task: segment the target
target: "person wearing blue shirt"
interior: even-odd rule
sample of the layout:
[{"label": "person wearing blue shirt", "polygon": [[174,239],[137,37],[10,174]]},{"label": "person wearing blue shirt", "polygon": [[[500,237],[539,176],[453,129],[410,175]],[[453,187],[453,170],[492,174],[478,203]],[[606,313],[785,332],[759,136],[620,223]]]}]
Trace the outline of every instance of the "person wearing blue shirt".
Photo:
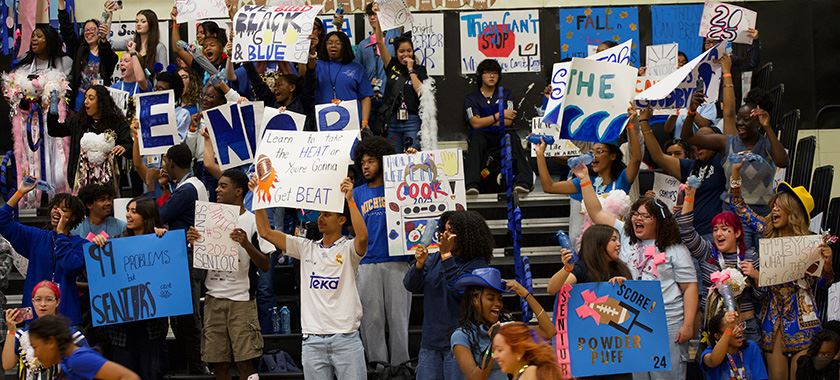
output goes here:
[{"label": "person wearing blue shirt", "polygon": [[113,237],[117,236],[125,230],[126,223],[124,221],[117,219],[113,216],[113,201],[115,197],[114,189],[112,187],[97,183],[91,183],[79,189],[78,196],[87,209],[87,217],[77,226],[71,231],[72,235],[78,236],[82,238],[86,238],[88,234],[98,235],[104,232]]},{"label": "person wearing blue shirt", "polygon": [[124,54],[119,62],[119,68],[122,80],[116,82],[109,87],[121,90],[129,93],[129,99],[133,98],[136,94],[152,90],[152,84],[147,78],[144,70],[132,46],[129,50],[128,54]]},{"label": "person wearing blue shirt", "polygon": [[[353,190],[353,197],[363,216],[369,235],[367,253],[360,263],[358,277],[358,289],[364,312],[361,321],[361,333],[369,363],[378,361],[397,365],[409,360],[408,345],[408,323],[411,304],[411,295],[402,284],[403,277],[408,268],[409,256],[396,255],[392,256],[389,251],[385,206],[383,170],[383,156],[391,155],[395,153],[391,144],[384,138],[377,136],[370,136],[363,139],[355,149],[355,166],[361,170],[366,182]],[[386,319],[388,328],[389,344],[384,344],[386,333]]]},{"label": "person wearing blue shirt", "polygon": [[[85,266],[82,247],[87,241],[76,236],[70,236],[69,231],[77,226],[84,219],[85,211],[83,203],[75,196],[65,193],[61,193],[54,196],[48,206],[50,213],[50,223],[43,229],[24,225],[15,220],[14,209],[24,195],[35,189],[35,184],[28,184],[22,180],[17,191],[0,210],[0,234],[7,239],[12,246],[20,255],[29,260],[28,269],[24,281],[23,294],[31,294],[34,287],[40,281],[49,280],[57,283],[66,296],[59,305],[59,312],[71,319],[74,325],[80,325],[82,321],[76,278]],[[22,297],[22,307],[33,307],[32,298]]]},{"label": "person wearing blue shirt", "polygon": [[[514,108],[515,101],[510,91],[505,88],[504,93],[500,96],[498,89],[501,79],[502,68],[496,60],[486,59],[479,64],[476,71],[479,87],[477,91],[465,97],[464,104],[467,124],[469,129],[468,150],[465,156],[465,183],[468,195],[478,195],[481,181],[481,172],[493,148],[499,147],[505,129],[513,127],[517,112]],[[515,131],[510,130],[511,152],[515,177],[514,190],[519,193],[529,193],[533,186],[533,174],[528,159],[523,151],[520,138]],[[504,112],[500,113],[500,102],[504,104]],[[503,119],[504,129],[499,123]]]},{"label": "person wearing blue shirt", "polygon": [[318,83],[315,93],[315,104],[325,104],[343,101],[358,101],[362,129],[369,126],[369,119],[371,112],[371,98],[374,94],[369,81],[365,78],[365,69],[357,63],[353,62],[354,56],[349,38],[342,32],[334,31],[327,34],[326,39],[322,45],[316,62],[316,54],[310,54],[310,58],[307,64],[307,70],[313,70],[315,74],[314,80]]},{"label": "person wearing blue shirt", "polygon": [[724,314],[718,314],[711,319],[707,327],[709,340],[715,343],[705,349],[701,356],[701,369],[705,379],[712,380],[747,379],[754,380],[767,380],[768,376],[761,351],[756,343],[744,338],[742,323],[738,324],[738,312],[731,311]]},{"label": "person wearing blue shirt", "polygon": [[[365,71],[365,78],[372,88],[374,94],[372,99],[371,116],[370,122],[374,126],[378,110],[381,105],[387,81],[386,66],[380,58],[381,54],[383,53],[382,48],[378,46],[378,38],[374,32],[369,37],[362,40],[356,46],[356,55],[354,61],[364,67]],[[387,51],[391,56],[395,56],[395,50],[392,42],[402,34],[401,28],[384,31],[384,41]],[[371,28],[379,22],[377,14],[373,9],[373,2],[369,2],[365,7],[365,14]]]},{"label": "person wearing blue shirt", "polygon": [[453,248],[451,252],[440,252],[430,253],[422,246],[414,253],[415,260],[406,273],[403,281],[406,289],[416,294],[423,294],[423,318],[420,350],[418,358],[417,375],[418,379],[444,379],[451,378],[459,373],[449,346],[451,336],[458,324],[461,297],[454,285],[456,280],[463,274],[470,273],[475,269],[488,267],[491,259],[492,248],[487,246],[494,240],[488,228],[471,229],[471,226],[486,226],[479,214],[463,211],[447,211],[440,216],[438,226],[438,236],[442,235],[448,224],[451,230],[478,232],[459,234],[456,244],[459,248]]}]

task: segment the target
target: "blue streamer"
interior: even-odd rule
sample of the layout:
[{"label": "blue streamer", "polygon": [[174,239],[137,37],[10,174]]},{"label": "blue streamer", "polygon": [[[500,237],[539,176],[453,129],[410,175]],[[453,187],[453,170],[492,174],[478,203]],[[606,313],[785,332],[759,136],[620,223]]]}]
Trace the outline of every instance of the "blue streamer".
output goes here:
[{"label": "blue streamer", "polygon": [[0,43],[2,46],[3,55],[9,55],[9,31],[5,21],[8,17],[9,13],[9,8],[5,0],[0,0],[0,21],[2,21],[2,27],[0,27]]},{"label": "blue streamer", "polygon": [[[26,124],[27,140],[28,145],[31,151],[37,152],[42,145],[43,147],[43,138],[44,134],[43,131],[44,127],[43,118],[43,113],[39,106],[37,102],[31,102],[30,112],[29,113]],[[38,117],[38,123],[39,131],[37,141],[33,139],[32,125],[33,119],[33,115],[37,113]]]}]

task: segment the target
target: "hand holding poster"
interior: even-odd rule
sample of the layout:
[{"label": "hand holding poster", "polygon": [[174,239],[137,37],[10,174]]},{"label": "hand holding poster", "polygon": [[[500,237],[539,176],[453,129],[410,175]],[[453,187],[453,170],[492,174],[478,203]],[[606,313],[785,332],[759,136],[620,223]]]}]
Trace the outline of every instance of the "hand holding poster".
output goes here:
[{"label": "hand holding poster", "polygon": [[430,252],[437,252],[439,248],[436,235],[426,229],[435,227],[430,221],[436,221],[443,212],[450,210],[462,210],[466,208],[463,165],[461,150],[455,149],[424,151],[413,154],[400,154],[383,157],[386,211],[389,252],[392,256],[412,254],[424,235],[431,234],[432,240],[425,245]]},{"label": "hand holding poster", "polygon": [[654,179],[653,190],[655,193],[655,198],[663,202],[668,208],[668,210],[672,210],[676,206],[679,193],[680,181],[674,177],[661,173],[654,173]]},{"label": "hand holding poster", "polygon": [[307,63],[310,46],[310,35],[313,29],[314,21],[321,9],[321,5],[304,6],[285,6],[277,7],[245,6],[240,8],[234,19],[234,35],[232,55],[234,62],[261,61],[285,61],[301,63]]},{"label": "hand holding poster", "polygon": [[224,0],[175,0],[175,4],[178,13],[177,20],[181,23],[188,21],[193,21],[214,18],[228,18],[229,16],[227,7]]},{"label": "hand holding poster", "polygon": [[157,92],[145,93],[135,95],[137,108],[136,113],[140,129],[138,138],[141,155],[164,154],[172,146],[181,141],[177,131],[175,115],[174,92],[170,90]]},{"label": "hand holding poster", "polygon": [[379,8],[377,14],[381,29],[384,31],[401,27],[412,24],[412,15],[408,9],[404,0],[377,0],[375,1]]},{"label": "hand holding poster", "polygon": [[669,370],[671,365],[669,345],[669,339],[662,293],[659,281],[624,281],[622,285],[614,285],[607,282],[577,284],[573,286],[569,295],[568,310],[568,338],[569,342],[572,374],[576,377],[603,375],[621,373],[644,372]]},{"label": "hand holding poster", "polygon": [[818,247],[822,242],[822,235],[806,235],[793,237],[767,238],[759,239],[760,265],[761,271],[759,279],[759,286],[767,286],[780,284],[801,279],[807,274],[818,276],[821,272],[824,263]]},{"label": "hand holding poster", "polygon": [[185,234],[183,230],[167,231],[161,238],[153,234],[111,239],[102,247],[92,243],[84,244],[83,249],[88,277],[93,325],[98,326],[117,324],[142,320],[188,314],[193,312]]},{"label": "hand holding poster", "polygon": [[361,125],[359,119],[358,102],[355,100],[343,101],[337,104],[331,103],[315,105],[315,114],[318,131],[330,131],[353,130],[359,130]]},{"label": "hand holding poster", "polygon": [[[546,157],[576,156],[581,154],[579,148],[569,140],[561,139],[560,136],[560,127],[555,124],[546,124],[538,117],[536,117],[531,120],[531,133],[536,134],[549,135],[554,138],[555,143],[547,146],[545,152]],[[537,154],[536,149],[537,145],[532,143],[531,146],[531,156],[536,158]]]},{"label": "hand holding poster", "polygon": [[682,67],[665,77],[660,79],[654,84],[635,96],[636,108],[645,108],[651,105],[654,109],[673,108],[683,108],[687,106],[696,88],[697,79],[702,78],[705,84],[704,88],[706,97],[708,102],[713,102],[717,100],[719,83],[721,79],[720,65],[714,63],[723,53],[723,49],[719,44],[693,59]]},{"label": "hand holding poster", "polygon": [[504,73],[523,72],[539,72],[541,68],[540,49],[539,12],[535,10],[521,10],[517,11],[500,11],[468,12],[460,13],[461,53],[461,74],[474,74],[479,63],[488,58],[496,59],[501,66]]},{"label": "hand holding poster", "polygon": [[707,0],[704,5],[702,17],[700,24],[699,36],[718,41],[731,41],[735,43],[749,44],[753,44],[753,39],[748,36],[747,29],[755,28],[757,13],[751,10],[730,4],[716,2]]},{"label": "hand holding poster", "polygon": [[231,239],[230,235],[236,227],[240,209],[239,206],[200,201],[196,201],[195,210],[195,221],[194,226],[201,236],[193,245],[193,268],[232,272],[239,271],[239,251],[240,245]]},{"label": "hand holding poster", "polygon": [[342,212],[346,200],[340,190],[340,184],[347,175],[348,161],[352,147],[358,136],[358,131],[313,132],[305,132],[266,130],[257,150],[255,165],[258,185],[254,192],[253,203],[254,210],[276,207],[284,207],[333,212]]}]

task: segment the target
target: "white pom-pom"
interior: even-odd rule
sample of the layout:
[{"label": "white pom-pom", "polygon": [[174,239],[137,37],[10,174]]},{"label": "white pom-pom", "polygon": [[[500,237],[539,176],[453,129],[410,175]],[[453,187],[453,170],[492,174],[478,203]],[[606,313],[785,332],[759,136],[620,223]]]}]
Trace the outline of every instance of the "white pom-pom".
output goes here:
[{"label": "white pom-pom", "polygon": [[435,80],[430,77],[423,82],[421,89],[420,98],[419,113],[421,120],[421,129],[419,135],[422,150],[432,150],[437,149],[438,143],[438,127],[437,120],[436,93]]},{"label": "white pom-pom", "polygon": [[98,165],[103,163],[107,158],[111,150],[115,145],[114,139],[108,133],[99,134],[91,132],[86,132],[80,140],[80,145],[81,151],[87,154],[88,160],[90,162]]}]

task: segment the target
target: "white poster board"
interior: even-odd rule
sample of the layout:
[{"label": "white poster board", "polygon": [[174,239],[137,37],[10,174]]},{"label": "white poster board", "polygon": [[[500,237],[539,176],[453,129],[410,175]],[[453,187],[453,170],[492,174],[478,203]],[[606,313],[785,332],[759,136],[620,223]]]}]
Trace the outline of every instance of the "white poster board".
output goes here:
[{"label": "white poster board", "polygon": [[[435,228],[436,221],[442,213],[448,210],[466,210],[463,160],[461,151],[457,149],[420,151],[414,154],[400,154],[383,157],[388,245],[390,255],[395,256],[412,254],[425,233],[430,234],[434,231],[425,232],[426,228]],[[430,252],[438,252],[439,246],[435,236],[427,246]]]},{"label": "white poster board", "polygon": [[829,287],[827,309],[827,321],[835,321],[840,320],[840,282],[833,284]]},{"label": "white poster board", "polygon": [[721,75],[720,65],[715,63],[719,57],[723,55],[723,47],[719,44],[696,57],[682,67],[665,77],[657,80],[658,81],[634,97],[637,108],[644,108],[650,106],[655,109],[682,108],[689,104],[697,83],[698,78],[704,78],[704,86],[707,102],[713,102],[717,100]]},{"label": "white poster board", "polygon": [[383,31],[394,29],[405,26],[411,26],[412,22],[412,14],[408,9],[404,0],[375,0],[379,7],[379,11],[377,14],[380,25]]},{"label": "white poster board", "polygon": [[236,227],[240,210],[240,206],[200,201],[196,201],[195,208],[195,227],[201,236],[193,245],[193,267],[199,269],[205,269],[217,271],[234,272],[239,270],[239,251],[240,245],[229,237]]},{"label": "white poster board", "polygon": [[299,131],[303,131],[306,119],[306,116],[292,111],[284,110],[281,113],[280,109],[271,107],[265,107],[263,113],[262,121],[258,125],[259,127],[257,133],[257,145],[256,149],[258,149],[265,130],[276,130]]},{"label": "white poster board", "polygon": [[358,100],[350,100],[348,101],[342,101],[338,104],[332,103],[321,104],[315,106],[315,113],[316,123],[318,131],[360,130],[361,124],[359,119]]},{"label": "white poster board", "polygon": [[819,263],[812,273],[821,273],[824,262],[822,258],[818,247],[822,242],[822,235],[806,235],[793,237],[767,238],[759,240],[760,264],[759,286],[765,286],[776,285],[801,279],[808,273],[808,269],[815,263]]},{"label": "white poster board", "polygon": [[653,191],[655,192],[655,198],[663,202],[668,208],[668,210],[673,210],[677,203],[679,192],[680,182],[678,179],[666,174],[655,172],[654,175]]},{"label": "white poster board", "polygon": [[140,125],[138,138],[141,155],[164,154],[172,146],[181,141],[176,125],[174,92],[170,90],[156,92],[136,94],[136,115]]},{"label": "white poster board", "polygon": [[633,41],[630,39],[618,45],[589,56],[586,59],[597,61],[603,61],[616,63],[629,65],[631,63],[632,47]]},{"label": "white poster board", "polygon": [[229,17],[228,11],[224,0],[175,0],[175,4],[178,14],[177,18],[180,23],[199,20],[217,18],[224,18]]},{"label": "white poster board", "polygon": [[127,207],[130,202],[132,198],[116,198],[113,200],[113,204],[114,216],[115,218],[124,222],[127,222],[126,215],[127,211]]},{"label": "white poster board", "polygon": [[678,56],[679,48],[677,43],[669,43],[671,44],[652,45],[646,46],[646,64],[645,66],[647,75],[661,76],[665,76],[677,70],[678,62]]},{"label": "white poster board", "polygon": [[505,11],[463,12],[459,14],[460,25],[461,69],[461,74],[475,74],[478,64],[485,59],[489,58],[496,59],[500,64],[504,73],[527,72],[540,72],[542,63],[540,57],[540,26],[538,10],[512,10]]},{"label": "white poster board", "polygon": [[286,207],[319,211],[342,212],[345,200],[340,190],[340,184],[346,176],[352,147],[358,136],[358,131],[352,130],[328,132],[305,132],[266,130],[257,150],[255,166],[258,183],[253,199],[253,210],[274,207]]},{"label": "white poster board", "polygon": [[107,87],[111,97],[113,100],[117,108],[123,112],[123,115],[127,115],[129,104],[130,93],[122,90],[110,87]]},{"label": "white poster board", "polygon": [[550,84],[551,90],[543,119],[545,123],[552,124],[559,124],[561,119],[563,102],[566,94],[566,87],[570,74],[571,62],[563,62],[553,64],[551,80]]},{"label": "white poster board", "polygon": [[413,24],[411,30],[417,64],[421,65],[425,67],[428,75],[435,76],[440,76],[444,75],[445,50],[444,31],[444,18],[442,13],[431,13],[421,14],[416,13],[412,15],[413,17]]},{"label": "white poster board", "polygon": [[[547,157],[564,157],[581,155],[578,147],[571,142],[573,141],[562,139],[560,137],[560,127],[556,124],[547,124],[539,117],[531,118],[531,133],[536,134],[549,135],[553,137],[555,143],[546,146],[545,155]],[[531,143],[531,157],[537,157],[536,144]]]},{"label": "white poster board", "polygon": [[732,41],[733,43],[752,44],[753,40],[747,34],[747,30],[751,28],[755,28],[757,13],[749,9],[730,4],[706,0],[699,28],[699,36],[718,41]]},{"label": "white poster board", "polygon": [[263,61],[285,61],[301,63],[307,63],[310,45],[310,36],[314,25],[314,21],[323,5],[267,7],[249,5],[239,9],[234,18],[234,34],[232,56],[234,62]]}]

